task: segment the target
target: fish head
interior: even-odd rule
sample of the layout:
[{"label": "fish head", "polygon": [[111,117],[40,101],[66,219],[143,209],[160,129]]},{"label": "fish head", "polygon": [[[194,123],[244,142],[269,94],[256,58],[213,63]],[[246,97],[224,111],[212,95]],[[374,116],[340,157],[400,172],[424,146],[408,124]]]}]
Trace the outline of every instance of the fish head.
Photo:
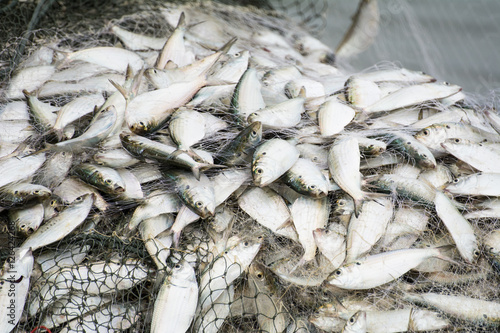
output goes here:
[{"label": "fish head", "polygon": [[366,319],[366,312],[361,310],[359,310],[347,320],[345,328],[346,333],[347,332],[366,332],[366,328],[367,324]]},{"label": "fish head", "polygon": [[328,195],[329,185],[328,187],[328,183],[326,180],[323,182],[318,182],[312,183],[308,185],[306,190],[309,195],[315,198],[322,198]]},{"label": "fish head", "polygon": [[130,125],[129,126],[130,130],[134,133],[138,135],[144,135],[149,133],[154,126],[153,126],[145,121],[139,121]]},{"label": "fish head", "polygon": [[189,262],[185,260],[181,260],[172,267],[171,271],[171,275],[169,279],[170,283],[174,284],[177,286],[181,286],[186,285],[188,286],[194,282],[196,282],[196,276],[195,272],[193,268],[189,263]]},{"label": "fish head", "polygon": [[354,211],[354,201],[349,197],[345,197],[338,199],[335,206],[334,213],[338,215],[349,215],[353,213]]},{"label": "fish head", "polygon": [[247,122],[249,123],[260,122],[260,113],[258,112],[252,112],[247,118]]},{"label": "fish head", "polygon": [[205,219],[211,216],[214,216],[216,207],[215,200],[215,196],[212,188],[201,187],[199,188],[193,188],[184,194],[187,203],[192,210],[202,218]]},{"label": "fish head", "polygon": [[349,289],[349,286],[354,283],[356,283],[359,278],[359,274],[356,272],[358,271],[357,266],[361,265],[361,262],[358,261],[351,263],[341,267],[334,271],[327,280],[328,283],[336,287]]},{"label": "fish head", "polygon": [[436,161],[433,155],[432,154],[430,155],[423,153],[425,154],[420,154],[416,157],[416,161],[418,165],[420,168],[429,169],[435,169],[437,165]]},{"label": "fish head", "polygon": [[278,178],[276,170],[279,169],[279,165],[275,165],[276,162],[270,158],[266,158],[267,151],[266,153],[265,151],[260,153],[254,153],[252,165],[252,175],[255,186],[263,187],[269,184]]},{"label": "fish head", "polygon": [[262,123],[259,121],[252,121],[252,123],[249,119],[249,122],[251,122],[249,126],[248,126],[244,129],[245,133],[245,138],[244,140],[246,144],[250,146],[254,146],[260,142],[262,138]]}]

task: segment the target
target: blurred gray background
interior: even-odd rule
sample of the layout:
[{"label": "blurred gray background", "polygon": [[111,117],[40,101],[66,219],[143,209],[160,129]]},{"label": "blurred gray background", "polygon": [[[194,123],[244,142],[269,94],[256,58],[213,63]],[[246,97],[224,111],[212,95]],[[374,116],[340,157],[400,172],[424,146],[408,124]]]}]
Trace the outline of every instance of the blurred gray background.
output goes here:
[{"label": "blurred gray background", "polygon": [[[376,64],[391,62],[409,69],[424,71],[440,80],[461,85],[464,91],[470,96],[491,101],[496,99],[495,95],[500,92],[500,1],[496,0],[378,0],[380,16],[380,29],[374,44],[363,53],[348,60],[348,62],[340,65],[353,72],[359,71]],[[318,37],[334,50],[351,24],[351,18],[356,12],[359,1],[353,0],[326,0],[327,7],[326,25]],[[301,1],[303,8],[307,7],[306,3],[315,1]],[[273,0],[272,3],[281,2]]]}]

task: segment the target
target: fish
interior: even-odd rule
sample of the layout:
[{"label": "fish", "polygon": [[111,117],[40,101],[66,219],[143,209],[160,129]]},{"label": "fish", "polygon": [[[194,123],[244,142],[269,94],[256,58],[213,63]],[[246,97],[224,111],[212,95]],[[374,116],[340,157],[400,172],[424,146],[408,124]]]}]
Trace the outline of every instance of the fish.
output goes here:
[{"label": "fish", "polygon": [[269,229],[275,233],[294,240],[299,240],[296,231],[288,225],[292,218],[289,208],[283,198],[274,191],[268,187],[251,187],[244,192],[238,199],[238,206],[258,223]]},{"label": "fish", "polygon": [[350,263],[355,261],[369,252],[375,244],[384,234],[388,225],[392,218],[394,211],[394,205],[390,199],[385,198],[381,198],[376,201],[365,201],[359,216],[352,215],[349,222],[346,238],[346,250],[345,263]]},{"label": "fish", "polygon": [[353,18],[350,27],[337,47],[334,54],[339,58],[349,58],[364,51],[371,46],[374,42],[378,33],[380,17],[377,0],[364,0],[359,2],[358,8]]},{"label": "fish", "polygon": [[231,101],[231,110],[239,122],[244,124],[248,118],[250,114],[266,107],[266,105],[263,99],[261,89],[261,84],[257,76],[257,72],[255,68],[248,68],[238,82],[234,90]]},{"label": "fish", "polygon": [[443,258],[440,248],[426,248],[420,249],[412,248],[408,249],[397,250],[381,253],[356,260],[343,266],[338,269],[328,278],[327,282],[332,285],[343,289],[354,290],[362,290],[374,288],[395,280],[422,262],[426,259],[434,257]]},{"label": "fish", "polygon": [[367,112],[374,112],[389,111],[423,103],[432,100],[448,97],[457,93],[463,89],[459,86],[450,84],[446,82],[442,83],[432,82],[430,83],[423,83],[402,88],[366,107],[362,109]]},{"label": "fish", "polygon": [[358,217],[362,207],[362,203],[370,194],[361,190],[361,175],[359,171],[360,165],[360,154],[358,142],[356,138],[357,137],[347,136],[342,138],[338,138],[330,148],[328,158],[328,166],[331,174],[336,184],[353,198],[354,202],[354,214]]},{"label": "fish", "polygon": [[185,48],[184,37],[186,32],[187,26],[186,20],[184,12],[181,12],[178,21],[177,25],[174,31],[170,37],[166,41],[158,57],[154,67],[160,69],[164,69],[166,64],[171,61],[178,66],[183,66],[191,63],[192,59],[188,56],[189,54]]},{"label": "fish", "polygon": [[191,174],[187,172],[178,170],[168,170],[164,172],[165,177],[173,182],[177,195],[185,205],[195,213],[204,219],[214,215],[215,211],[215,195],[213,186],[208,177],[202,174],[199,181]]},{"label": "fish", "polygon": [[251,263],[259,251],[262,244],[262,238],[257,239],[243,240],[238,240],[236,244],[230,248],[226,249],[223,254],[210,263],[209,267],[201,275],[199,286],[199,306],[201,312],[207,309],[223,292],[224,288],[231,284],[237,278],[242,274]]},{"label": "fish", "polygon": [[329,137],[339,133],[354,119],[355,114],[355,110],[339,101],[338,99],[332,98],[323,103],[320,107],[318,111],[318,122],[320,130],[321,135],[325,137]]},{"label": "fish", "polygon": [[111,30],[125,45],[129,49],[134,51],[137,50],[151,49],[156,50],[161,50],[165,43],[167,39],[165,38],[159,38],[142,35],[131,32],[120,27],[116,25],[111,26]]},{"label": "fish", "polygon": [[488,301],[461,295],[456,295],[452,294],[448,295],[433,293],[423,293],[419,294],[409,293],[404,296],[404,299],[413,302],[430,306],[439,310],[451,316],[465,320],[477,322],[496,324],[500,319],[500,303],[492,301]]},{"label": "fish", "polygon": [[300,154],[296,148],[283,139],[275,138],[261,143],[255,150],[253,155],[252,166],[253,181],[256,186],[262,187],[271,183],[280,177],[293,166],[298,159]]},{"label": "fish", "polygon": [[155,301],[151,327],[151,332],[186,332],[190,326],[194,318],[198,300],[198,286],[194,269],[185,261],[181,261],[172,268],[172,274],[166,277],[159,291]]},{"label": "fish", "polygon": [[102,47],[97,47],[85,49],[73,52],[64,52],[57,50],[56,52],[63,53],[64,57],[57,66],[60,67],[74,61],[83,61],[101,66],[115,71],[121,73],[125,73],[128,65],[135,73],[144,66],[144,61],[135,52],[121,48],[104,46]]},{"label": "fish", "polygon": [[447,152],[478,170],[483,172],[494,173],[500,173],[499,163],[500,161],[500,144],[494,143],[478,143],[460,138],[453,138],[449,139],[446,139],[441,145]]},{"label": "fish", "polygon": [[93,194],[86,194],[81,197],[77,198],[73,204],[67,207],[60,213],[43,224],[22,243],[21,248],[27,249],[31,248],[33,251],[42,247],[53,243],[65,237],[81,224],[82,224],[88,215],[92,206],[94,199]]},{"label": "fish", "polygon": [[446,227],[453,239],[462,258],[471,264],[479,254],[478,243],[473,229],[471,225],[463,216],[454,205],[450,199],[441,191],[436,191],[435,200],[435,208],[437,214]]},{"label": "fish", "polygon": [[259,144],[262,139],[262,123],[258,122],[253,122],[246,127],[223,148],[220,153],[217,154],[216,159],[218,163],[229,166],[242,165],[249,163],[251,163],[251,160],[254,148]]},{"label": "fish", "polygon": [[329,191],[329,183],[319,168],[309,159],[299,158],[291,168],[284,174],[283,179],[286,183],[296,191],[301,194],[315,198],[321,198],[326,196]]},{"label": "fish", "polygon": [[479,196],[500,196],[500,191],[498,186],[500,179],[500,174],[494,173],[490,173],[480,172],[465,176],[460,177],[454,179],[452,183],[446,185],[443,191],[450,193],[454,195],[462,196],[466,195]]},{"label": "fish", "polygon": [[108,194],[114,194],[116,195],[125,192],[125,185],[118,172],[114,169],[106,167],[95,165],[88,163],[83,163],[76,166],[72,169],[71,173],[78,177],[86,183]]},{"label": "fish", "polygon": [[0,314],[4,319],[0,324],[0,332],[11,332],[16,326],[20,320],[23,313],[23,309],[28,296],[31,274],[33,270],[34,260],[31,248],[11,248],[8,259],[3,265],[0,276]]},{"label": "fish", "polygon": [[317,199],[303,196],[296,199],[290,207],[290,211],[293,223],[298,235],[298,240],[304,250],[304,254],[297,265],[300,266],[315,258],[317,246],[314,238],[313,231],[319,228],[325,228],[328,221],[329,211],[328,200],[325,198]]}]

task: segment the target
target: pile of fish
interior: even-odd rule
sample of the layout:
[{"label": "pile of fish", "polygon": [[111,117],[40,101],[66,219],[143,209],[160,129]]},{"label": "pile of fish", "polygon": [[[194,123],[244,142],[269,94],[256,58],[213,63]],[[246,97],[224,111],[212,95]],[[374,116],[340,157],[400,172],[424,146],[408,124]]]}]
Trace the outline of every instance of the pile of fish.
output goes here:
[{"label": "pile of fish", "polygon": [[[209,3],[166,7],[157,12],[173,29],[170,35],[158,39],[120,26],[120,20],[110,23],[102,45],[71,50],[56,42],[36,48],[2,90],[0,110],[0,204],[9,239],[10,251],[0,274],[0,332],[29,332],[36,329],[54,332],[252,332],[387,332],[497,329],[500,318],[499,280],[500,258],[500,117],[494,112],[467,104],[459,86],[438,81],[430,75],[402,68],[376,68],[355,74],[343,73],[334,66],[332,50],[284,17],[260,11]],[[117,45],[108,46],[110,35]]]}]

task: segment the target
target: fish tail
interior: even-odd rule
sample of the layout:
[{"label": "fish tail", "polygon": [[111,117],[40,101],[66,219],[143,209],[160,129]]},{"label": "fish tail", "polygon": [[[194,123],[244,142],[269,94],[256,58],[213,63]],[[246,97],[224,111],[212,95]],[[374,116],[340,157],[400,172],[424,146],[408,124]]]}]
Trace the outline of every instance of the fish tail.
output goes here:
[{"label": "fish tail", "polygon": [[354,199],[354,213],[356,218],[358,218],[360,213],[361,213],[362,205],[365,199],[363,198],[359,198],[361,199]]}]

